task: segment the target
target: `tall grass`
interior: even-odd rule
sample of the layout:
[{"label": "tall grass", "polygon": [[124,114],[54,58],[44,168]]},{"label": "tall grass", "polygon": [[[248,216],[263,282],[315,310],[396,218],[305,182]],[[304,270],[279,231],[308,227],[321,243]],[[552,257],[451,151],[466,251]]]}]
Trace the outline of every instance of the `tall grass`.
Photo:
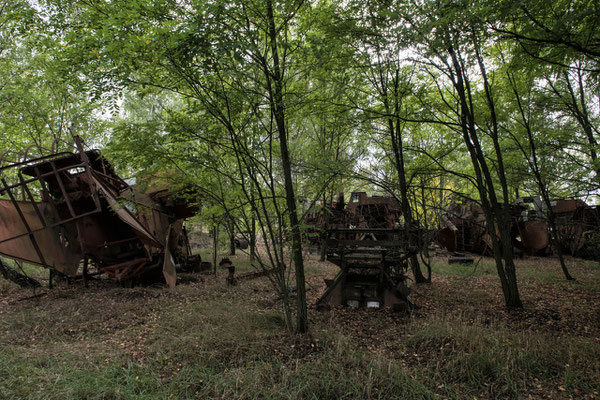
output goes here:
[{"label": "tall grass", "polygon": [[[381,311],[358,313],[345,313],[350,323],[371,324],[372,331],[384,331],[397,348],[394,355],[362,346],[360,330],[334,328],[334,311],[322,314],[312,311],[312,335],[301,337],[289,336],[275,299],[270,306],[261,306],[259,300],[276,296],[265,281],[249,281],[235,288],[227,288],[222,279],[208,276],[204,282],[180,287],[174,292],[152,288],[121,289],[100,288],[81,291],[80,287],[55,290],[45,298],[14,306],[0,316],[0,399],[241,399],[335,399],[526,398],[531,394],[535,398],[588,398],[600,389],[600,343],[594,337],[571,337],[546,331],[520,330],[494,319],[487,322],[462,312],[458,302],[456,312],[402,317]],[[450,281],[445,287],[472,275],[473,266],[449,266],[438,260],[434,266],[434,274],[445,274]],[[592,286],[597,269],[578,264],[582,283],[598,294],[598,286]],[[523,279],[545,283],[535,270],[540,266],[523,263],[520,268]],[[470,302],[490,302],[490,294],[480,289],[469,292]],[[494,266],[487,261],[474,270],[480,277],[495,276]],[[433,291],[437,297],[445,294]]]},{"label": "tall grass", "polygon": [[591,338],[580,338],[575,340],[532,332],[513,332],[501,326],[486,327],[469,325],[450,319],[437,319],[416,331],[407,341],[408,348],[423,355],[431,353],[423,371],[431,382],[437,381],[461,386],[462,391],[476,394],[483,390],[485,395],[492,398],[519,398],[522,392],[533,387],[535,382],[554,383],[553,390],[559,387],[566,392],[594,393],[600,384],[600,346],[597,341]]}]

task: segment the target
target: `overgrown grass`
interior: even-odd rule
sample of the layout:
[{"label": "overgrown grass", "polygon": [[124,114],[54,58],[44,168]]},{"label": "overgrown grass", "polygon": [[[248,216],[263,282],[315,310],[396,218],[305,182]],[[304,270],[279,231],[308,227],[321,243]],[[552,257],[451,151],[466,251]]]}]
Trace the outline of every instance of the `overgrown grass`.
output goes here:
[{"label": "overgrown grass", "polygon": [[133,399],[164,398],[160,380],[157,374],[146,366],[133,364],[120,359],[116,354],[112,354],[106,360],[97,355],[87,354],[87,360],[82,356],[91,350],[89,348],[75,349],[69,346],[58,347],[56,354],[48,354],[46,349],[31,349],[27,351],[22,348],[8,348],[0,352],[0,380],[3,384],[0,388],[0,398],[7,399]]},{"label": "overgrown grass", "polygon": [[[522,282],[530,282],[561,286],[578,287],[585,290],[598,291],[597,281],[600,280],[600,263],[592,261],[566,257],[566,264],[571,274],[575,277],[577,281],[566,281],[557,259],[549,257],[526,257],[522,259],[515,259],[518,280]],[[433,275],[439,275],[465,277],[489,277],[496,280],[497,271],[494,259],[487,257],[474,256],[474,264],[449,264],[445,258],[434,258],[431,264]]]},{"label": "overgrown grass", "polygon": [[439,274],[453,276],[460,276],[465,277],[472,276],[476,277],[480,276],[496,274],[496,267],[492,259],[474,257],[474,262],[471,264],[450,264],[444,259],[434,259],[432,262],[432,274]]},{"label": "overgrown grass", "polygon": [[422,371],[429,380],[443,382],[452,387],[460,386],[462,391],[478,396],[497,398],[518,398],[525,389],[535,389],[536,384],[543,384],[553,383],[555,388],[573,395],[597,392],[600,381],[600,346],[596,339],[586,338],[568,340],[534,332],[513,332],[501,326],[489,327],[465,325],[459,321],[445,320],[437,320],[416,331],[407,341],[406,345],[419,354],[434,353],[429,359],[437,361]]},{"label": "overgrown grass", "polygon": [[[320,313],[311,309],[311,334],[304,337],[289,336],[274,293],[264,280],[247,281],[235,288],[227,288],[220,277],[206,276],[205,282],[181,286],[174,292],[161,288],[140,288],[130,289],[99,287],[84,291],[80,286],[55,290],[44,298],[14,304],[0,315],[0,399],[180,399],[213,398],[236,399],[334,399],[525,398],[530,394],[535,398],[590,398],[600,391],[600,342],[594,336],[569,336],[559,332],[518,329],[500,319],[487,322],[462,311],[455,299],[451,313],[424,313],[410,317],[384,311],[344,312],[348,319],[346,329],[339,329],[334,323],[336,311]],[[446,265],[443,260],[435,260],[434,277],[442,275],[449,279],[448,286],[465,284],[468,280],[495,278],[495,267],[490,260],[483,260],[475,270],[472,265]],[[519,264],[520,277],[531,284],[549,284],[548,275],[538,271],[545,265],[525,262]],[[578,262],[576,271],[582,278],[576,283],[598,294],[597,266]],[[492,298],[483,284],[466,292],[465,307],[490,302]],[[361,327],[370,327],[369,332],[384,332],[394,350],[391,355],[377,337],[366,347]],[[307,264],[307,271],[315,281],[321,282],[319,264],[312,258]],[[445,293],[431,291],[441,302]],[[327,277],[337,269],[325,267]],[[560,278],[560,271],[550,275]]]},{"label": "overgrown grass", "polygon": [[[252,265],[249,260],[249,249],[241,250],[236,248],[236,255],[230,255],[228,249],[219,248],[217,254],[217,269],[219,269],[218,263],[224,258],[228,258],[232,260],[233,264],[236,268],[236,272],[241,272],[252,271],[256,270]],[[213,263],[213,248],[196,248],[193,252],[200,255],[203,261]]]},{"label": "overgrown grass", "polygon": [[181,313],[179,305],[168,306],[163,310],[155,328],[144,341],[149,351],[147,359],[134,361],[122,354],[115,343],[93,340],[87,343],[74,343],[68,338],[59,339],[53,344],[6,346],[0,353],[0,397],[8,399],[139,399],[157,398],[298,399],[348,399],[433,398],[433,392],[421,383],[412,379],[398,364],[383,358],[374,358],[353,346],[348,339],[332,333],[322,336],[318,349],[297,356],[284,356],[284,351],[297,345],[285,332],[284,322],[279,312],[259,312],[246,309],[240,304],[197,301],[185,306],[185,313]]}]

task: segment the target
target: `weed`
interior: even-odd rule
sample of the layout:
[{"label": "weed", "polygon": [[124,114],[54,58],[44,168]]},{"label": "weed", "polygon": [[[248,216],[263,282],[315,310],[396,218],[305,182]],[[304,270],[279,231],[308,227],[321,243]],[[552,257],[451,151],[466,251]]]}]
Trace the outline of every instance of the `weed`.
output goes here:
[{"label": "weed", "polygon": [[[421,309],[409,316],[388,311],[334,309],[328,312],[311,311],[311,334],[299,337],[288,335],[275,292],[264,278],[244,282],[234,288],[227,288],[221,276],[205,276],[203,282],[189,283],[171,291],[161,288],[122,289],[98,281],[85,291],[80,285],[58,287],[41,298],[16,303],[11,296],[24,297],[22,290],[3,284],[0,294],[0,319],[0,399],[186,399],[209,398],[246,399],[406,399],[459,398],[588,397],[600,389],[600,352],[598,314],[598,267],[587,263],[571,261],[578,282],[563,282],[557,265],[532,259],[519,260],[517,267],[527,309],[512,314],[503,308],[493,262],[486,258],[477,266],[450,265],[437,258],[433,264],[434,278],[432,285],[416,286],[412,296]],[[323,278],[332,276],[338,269],[318,261],[316,255],[307,262],[309,294],[311,305],[322,292]],[[241,254],[235,265],[249,265]]]}]

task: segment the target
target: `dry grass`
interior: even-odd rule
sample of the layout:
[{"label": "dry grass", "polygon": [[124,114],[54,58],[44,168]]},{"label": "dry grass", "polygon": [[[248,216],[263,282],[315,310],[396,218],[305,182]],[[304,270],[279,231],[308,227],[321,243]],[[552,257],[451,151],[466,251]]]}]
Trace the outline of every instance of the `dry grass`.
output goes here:
[{"label": "dry grass", "polygon": [[[518,269],[525,310],[511,313],[505,310],[492,262],[484,259],[475,270],[472,266],[447,265],[443,259],[435,259],[433,284],[416,287],[411,299],[421,307],[410,315],[387,311],[336,309],[322,313],[310,308],[311,334],[303,337],[289,336],[285,330],[278,297],[265,278],[247,281],[232,289],[225,286],[225,272],[204,276],[202,281],[183,284],[173,291],[160,286],[124,289],[102,281],[85,290],[79,285],[63,285],[38,298],[16,301],[33,293],[4,282],[0,283],[0,399],[31,399],[230,398],[234,399],[413,398],[597,398],[600,379],[600,269],[596,263],[569,260],[577,282],[565,282],[554,259],[520,259]],[[307,288],[311,307],[324,289],[323,278],[334,276],[337,267],[317,261],[313,255],[307,265]],[[235,265],[248,265],[242,254],[234,259]]]}]

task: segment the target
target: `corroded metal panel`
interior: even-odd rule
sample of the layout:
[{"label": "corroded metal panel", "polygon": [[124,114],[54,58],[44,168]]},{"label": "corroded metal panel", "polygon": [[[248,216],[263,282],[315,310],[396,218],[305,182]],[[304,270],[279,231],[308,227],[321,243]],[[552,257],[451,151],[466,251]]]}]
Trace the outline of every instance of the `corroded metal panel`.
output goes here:
[{"label": "corroded metal panel", "polygon": [[[34,238],[43,254],[46,264],[67,275],[72,275],[76,273],[81,257],[73,247],[72,243],[68,241],[64,235],[59,232],[59,228],[44,227],[35,210],[34,205],[29,202],[18,201],[18,205],[27,222]],[[26,227],[12,202],[8,200],[0,199],[0,254],[9,257],[40,265],[44,264],[35,249]],[[49,214],[47,204],[39,203],[38,207],[45,214]]]},{"label": "corroded metal panel", "polygon": [[[117,281],[128,281],[138,277],[153,275],[162,269],[168,286],[174,287],[176,282],[176,265],[183,265],[190,257],[190,247],[180,245],[180,237],[183,233],[183,219],[197,211],[197,207],[165,188],[157,193],[143,193],[139,187],[132,187],[117,175],[110,163],[102,157],[98,150],[84,151],[80,138],[74,137],[79,153],[65,152],[0,166],[0,195],[8,197],[0,201],[0,254],[54,269],[70,276],[76,275],[81,259],[89,260],[101,273],[111,274]],[[193,198],[195,193],[186,187],[177,193]],[[17,201],[16,194],[22,194],[25,201]],[[198,265],[201,260],[193,259]]]},{"label": "corroded metal panel", "polygon": [[524,251],[528,254],[533,255],[547,248],[549,244],[548,225],[545,220],[539,220],[537,221],[527,221],[518,223],[519,234]]}]

